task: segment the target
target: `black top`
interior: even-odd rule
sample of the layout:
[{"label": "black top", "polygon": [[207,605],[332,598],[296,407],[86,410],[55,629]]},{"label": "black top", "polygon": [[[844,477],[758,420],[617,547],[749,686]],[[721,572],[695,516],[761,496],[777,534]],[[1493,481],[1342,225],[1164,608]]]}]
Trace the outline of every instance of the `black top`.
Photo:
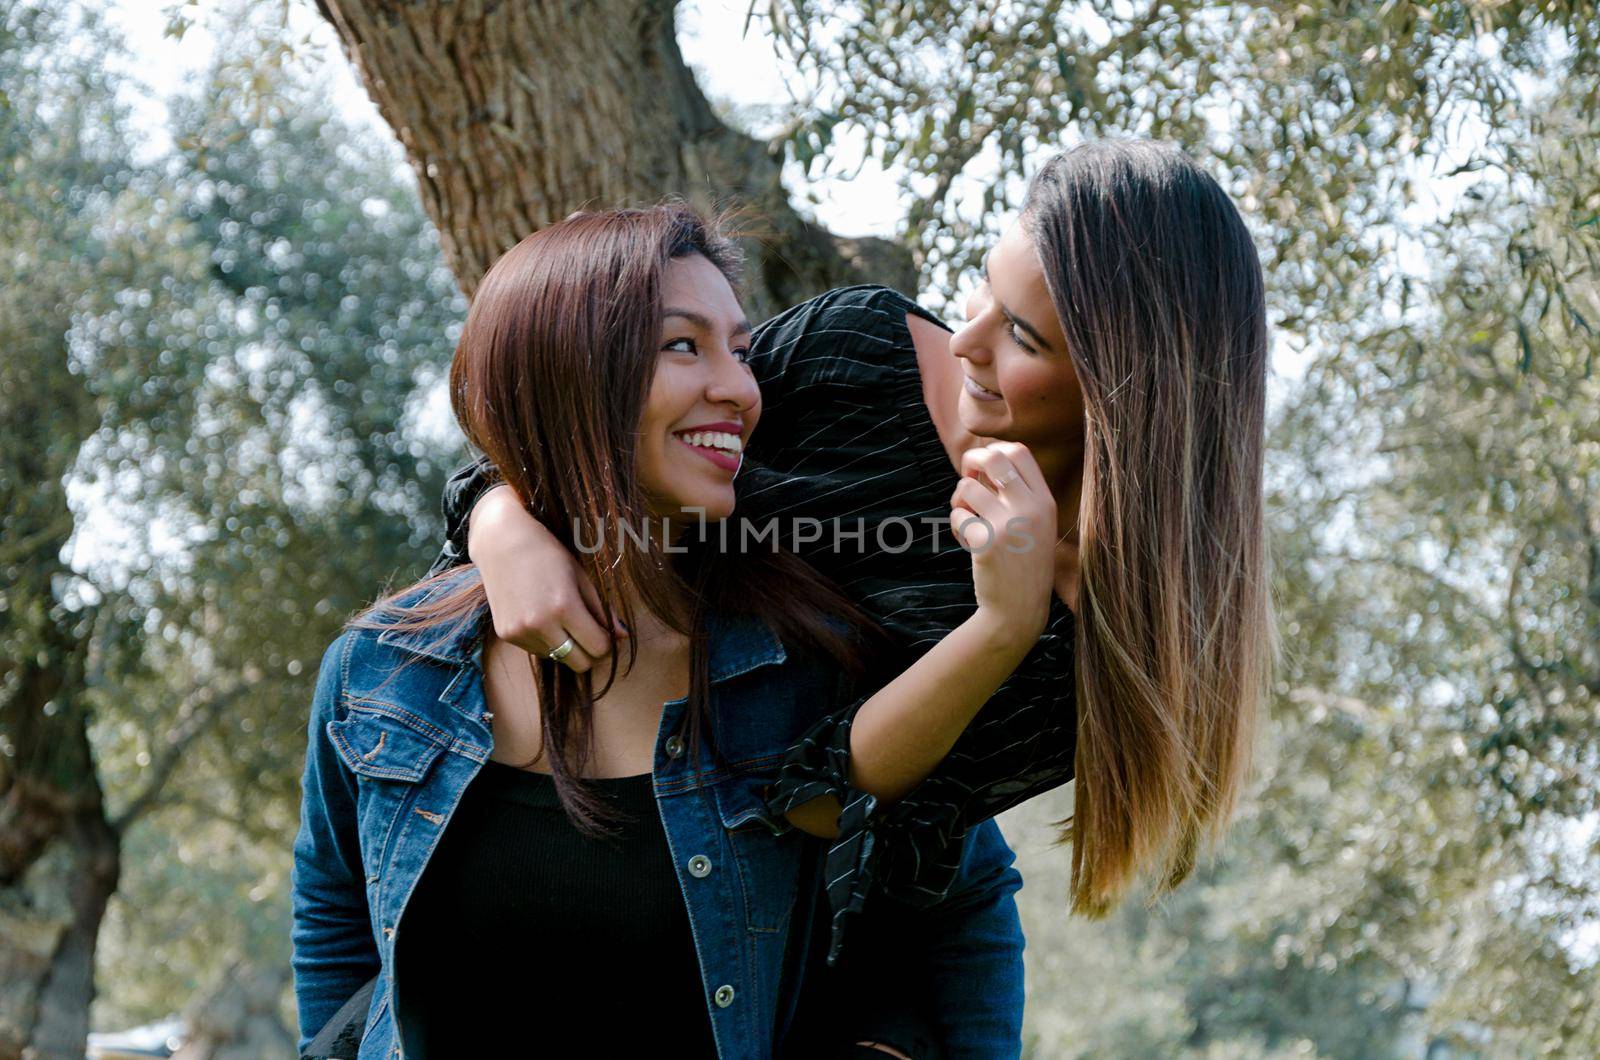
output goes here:
[{"label": "black top", "polygon": [[649,775],[589,781],[620,814],[614,838],[598,839],[580,834],[561,807],[551,777],[489,760],[468,785],[406,907],[396,941],[399,1021],[408,1057],[529,1056],[556,1041],[585,1041],[590,1055],[650,1055],[665,1041],[683,1044],[682,1056],[715,1056],[716,1050],[691,930]]},{"label": "black top", "polygon": [[[949,499],[959,479],[928,415],[907,313],[944,325],[910,299],[888,288],[868,285],[836,289],[792,308],[756,329],[749,359],[763,394],[763,411],[737,479],[739,520],[779,517],[783,540],[895,634],[904,652],[884,661],[879,688],[968,618],[976,607],[969,556],[948,530]],[[906,797],[885,809],[847,784],[849,726],[860,701],[822,720],[792,749],[770,796],[775,813],[830,792],[844,804],[839,836],[828,853],[828,895],[835,922],[829,961],[837,954],[845,921],[875,887],[915,905],[928,905],[944,897],[957,874],[965,829],[1072,779],[1076,744],[1074,615],[1053,595],[1046,630],[1018,669],[984,706],[934,773]],[[458,469],[445,489],[444,508],[450,538],[432,570],[463,561],[470,506],[495,479],[492,467],[483,462]],[[807,528],[795,535],[790,521],[801,516],[824,521],[820,540]]]}]

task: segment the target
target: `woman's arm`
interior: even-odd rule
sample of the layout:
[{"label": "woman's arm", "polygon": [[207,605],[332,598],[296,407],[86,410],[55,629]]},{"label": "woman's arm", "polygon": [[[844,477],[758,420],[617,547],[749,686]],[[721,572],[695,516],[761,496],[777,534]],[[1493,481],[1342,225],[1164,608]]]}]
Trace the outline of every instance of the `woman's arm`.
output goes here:
[{"label": "woman's arm", "polygon": [[[898,677],[862,703],[849,729],[849,785],[887,804],[905,796],[944,759],[973,718],[1031,650],[1047,622],[1054,570],[1055,503],[1028,449],[1016,443],[997,443],[965,454],[962,479],[952,498],[951,529],[973,555],[973,577],[978,609]],[[829,838],[838,834],[839,802],[829,794],[786,810],[789,821],[808,832]]]},{"label": "woman's arm", "polygon": [[[895,680],[861,703],[850,731],[848,773],[850,787],[873,796],[881,803],[890,803],[904,796],[926,777],[949,752],[961,732],[1026,655],[1038,632],[1009,630],[1001,620],[975,613]],[[842,805],[834,795],[824,795],[784,811],[791,823],[814,836],[836,837]]]},{"label": "woman's arm", "polygon": [[[535,655],[545,655],[571,636],[575,647],[561,662],[576,672],[586,672],[610,651],[611,643],[602,630],[603,613],[595,589],[576,561],[560,541],[527,512],[511,488],[497,479],[491,464],[480,460],[459,467],[446,484],[443,503],[447,540],[429,572],[431,577],[462,563],[475,562],[481,572],[496,636]],[[613,628],[618,638],[630,635],[619,621]]]},{"label": "woman's arm", "polygon": [[[963,461],[963,476],[951,500],[951,527],[971,554],[977,609],[905,672],[866,701],[855,714],[850,736],[849,785],[886,803],[901,798],[934,770],[982,707],[1033,647],[1047,619],[1054,563],[1055,506],[1041,473],[1027,448],[1012,442],[971,450]],[[489,489],[469,515],[468,551],[482,571],[497,636],[531,652],[546,653],[570,635],[578,647],[563,661],[581,673],[610,648],[595,615],[600,611],[592,586],[562,544],[523,508],[510,489]],[[840,803],[826,795],[785,811],[795,825],[814,835],[835,836]]]},{"label": "woman's arm", "polygon": [[341,694],[340,677],[343,654],[349,643],[349,633],[337,637],[324,654],[312,704],[299,831],[294,843],[291,881],[293,970],[302,1052],[321,1028],[355,991],[379,972],[380,960],[374,941],[366,897],[357,822],[357,793],[353,775],[344,767],[327,734],[327,723],[336,718]]}]

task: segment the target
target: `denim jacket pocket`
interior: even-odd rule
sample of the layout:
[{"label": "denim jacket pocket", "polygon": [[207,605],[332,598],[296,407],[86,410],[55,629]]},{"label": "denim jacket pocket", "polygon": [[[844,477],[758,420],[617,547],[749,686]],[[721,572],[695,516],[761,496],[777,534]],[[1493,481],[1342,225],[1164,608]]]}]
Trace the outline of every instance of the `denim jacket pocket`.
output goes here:
[{"label": "denim jacket pocket", "polygon": [[345,718],[327,723],[329,735],[344,764],[360,777],[417,783],[422,780],[431,765],[446,748],[445,739],[429,731],[433,726],[407,721],[407,713],[395,708],[385,710],[381,704],[367,705],[352,704]]},{"label": "denim jacket pocket", "polygon": [[772,815],[766,806],[765,791],[770,777],[738,777],[715,786],[715,799],[742,888],[748,929],[755,932],[778,932],[785,929],[795,904],[801,835],[783,818]]},{"label": "denim jacket pocket", "polygon": [[391,853],[410,820],[410,811],[431,768],[448,746],[425,720],[408,721],[409,712],[374,701],[352,700],[346,717],[326,723],[329,737],[342,763],[355,774],[360,786],[357,808],[362,863],[369,882],[388,875],[386,867]]}]

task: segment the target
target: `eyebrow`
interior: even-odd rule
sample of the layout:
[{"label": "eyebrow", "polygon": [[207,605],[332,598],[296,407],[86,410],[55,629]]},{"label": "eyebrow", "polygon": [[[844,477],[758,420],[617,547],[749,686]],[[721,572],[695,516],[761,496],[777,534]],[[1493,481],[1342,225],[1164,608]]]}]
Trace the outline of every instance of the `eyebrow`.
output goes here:
[{"label": "eyebrow", "polygon": [[[702,314],[686,309],[674,307],[669,307],[663,310],[663,317],[678,317],[686,320],[706,332],[714,332],[716,328],[712,321]],[[731,334],[737,335],[749,333],[753,330],[747,319],[741,319],[732,329]]]},{"label": "eyebrow", "polygon": [[[1042,335],[1039,330],[1023,319],[1014,314],[1002,304],[1000,304],[1001,311],[1008,321],[1024,332],[1039,346],[1048,351],[1053,351],[1053,347]],[[981,272],[984,282],[992,287],[989,277],[988,259],[990,255],[986,253],[981,262]]]}]

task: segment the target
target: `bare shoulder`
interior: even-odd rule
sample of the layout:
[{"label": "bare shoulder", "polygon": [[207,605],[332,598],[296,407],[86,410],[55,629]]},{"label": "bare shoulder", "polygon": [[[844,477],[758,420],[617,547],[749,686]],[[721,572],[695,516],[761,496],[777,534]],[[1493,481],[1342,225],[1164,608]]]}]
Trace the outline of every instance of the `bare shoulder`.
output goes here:
[{"label": "bare shoulder", "polygon": [[922,316],[907,312],[906,317],[907,327],[911,334],[919,362],[923,366],[924,374],[928,373],[930,366],[942,371],[947,364],[950,369],[954,369],[953,359],[948,355],[952,331]]}]

